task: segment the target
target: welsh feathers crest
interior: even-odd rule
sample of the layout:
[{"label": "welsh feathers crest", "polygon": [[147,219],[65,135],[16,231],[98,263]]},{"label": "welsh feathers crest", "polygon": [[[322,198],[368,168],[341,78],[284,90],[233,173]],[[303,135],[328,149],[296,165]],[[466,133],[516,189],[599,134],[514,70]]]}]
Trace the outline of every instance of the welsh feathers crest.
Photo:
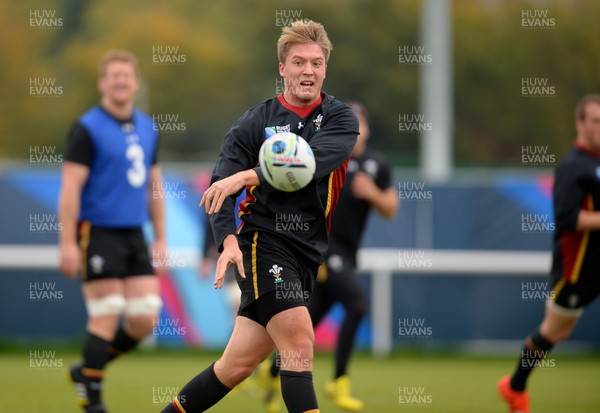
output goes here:
[{"label": "welsh feathers crest", "polygon": [[273,265],[269,272],[272,273],[275,278],[275,283],[278,283],[283,282],[283,279],[281,279],[281,272],[283,269],[283,268],[277,265]]}]

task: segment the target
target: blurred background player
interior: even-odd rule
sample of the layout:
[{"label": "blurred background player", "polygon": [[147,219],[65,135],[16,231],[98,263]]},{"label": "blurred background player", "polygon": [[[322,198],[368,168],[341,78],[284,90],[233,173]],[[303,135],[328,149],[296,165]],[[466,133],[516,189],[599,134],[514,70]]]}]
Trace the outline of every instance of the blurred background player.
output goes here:
[{"label": "blurred background player", "polygon": [[[363,402],[352,396],[350,381],[347,373],[349,361],[354,345],[357,329],[368,308],[368,300],[360,284],[356,271],[356,258],[369,213],[373,207],[384,218],[391,219],[395,214],[399,205],[399,198],[391,179],[391,170],[384,155],[368,147],[367,142],[370,136],[370,132],[367,109],[360,103],[348,103],[359,119],[359,136],[347,168],[346,181],[341,191],[339,202],[333,217],[328,250],[326,256],[325,265],[321,266],[314,291],[309,301],[308,307],[313,324],[316,327],[328,312],[334,303],[339,302],[344,306],[345,315],[340,327],[335,353],[335,367],[333,380],[326,384],[326,393],[339,408],[357,412],[363,408]],[[266,393],[266,406],[269,413],[279,412],[279,401],[276,390],[278,385],[277,374],[279,362],[276,357],[271,365],[261,364],[259,374],[259,382]]]},{"label": "blurred background player", "polygon": [[[347,161],[355,144],[358,131],[356,116],[346,105],[323,92],[322,88],[332,45],[322,24],[310,21],[295,21],[283,29],[277,44],[280,74],[284,80],[284,93],[251,108],[234,124],[225,137],[213,173],[210,186],[200,201],[209,215],[217,246],[221,254],[217,262],[214,287],[221,288],[227,267],[235,263],[236,277],[242,293],[241,304],[232,334],[222,357],[187,383],[163,413],[196,413],[205,411],[218,402],[249,375],[277,346],[287,367],[281,371],[281,393],[290,413],[318,413],[319,409],[312,379],[312,363],[314,335],[304,295],[288,300],[278,300],[277,290],[281,285],[299,292],[310,293],[318,268],[326,253],[331,214],[335,208],[344,179]],[[266,182],[258,165],[259,149],[266,138],[279,131],[292,132],[302,136],[310,145],[315,156],[316,168],[313,180],[304,188],[295,192],[278,191]],[[277,231],[277,217],[281,214],[297,213],[308,226],[308,231]],[[248,198],[240,206],[242,225],[236,230],[235,222],[235,198],[245,186]]]},{"label": "blurred background player", "polygon": [[[101,96],[101,103],[81,116],[69,133],[68,147],[62,172],[62,182],[59,203],[59,214],[63,227],[60,237],[60,269],[71,279],[81,272],[83,293],[88,315],[83,353],[83,364],[71,367],[70,372],[86,412],[102,413],[106,411],[100,399],[105,365],[119,355],[132,349],[149,333],[162,305],[159,293],[159,284],[151,263],[149,248],[144,239],[142,227],[150,217],[152,221],[155,239],[152,251],[155,257],[162,257],[166,254],[161,172],[157,163],[157,151],[158,137],[150,117],[134,107],[134,97],[139,88],[139,75],[136,57],[126,51],[109,51],[100,62],[98,86]],[[120,323],[122,313],[125,319]]]},{"label": "blurred background player", "polygon": [[584,310],[600,293],[600,95],[588,95],[578,102],[576,109],[576,127],[577,135],[572,148],[556,170],[553,196],[554,200],[555,227],[552,268],[551,273],[552,291],[546,306],[545,316],[541,324],[525,341],[516,370],[512,376],[504,376],[498,383],[498,390],[509,406],[509,412],[529,413],[529,397],[526,387],[526,381],[533,370],[555,345],[569,337]]}]

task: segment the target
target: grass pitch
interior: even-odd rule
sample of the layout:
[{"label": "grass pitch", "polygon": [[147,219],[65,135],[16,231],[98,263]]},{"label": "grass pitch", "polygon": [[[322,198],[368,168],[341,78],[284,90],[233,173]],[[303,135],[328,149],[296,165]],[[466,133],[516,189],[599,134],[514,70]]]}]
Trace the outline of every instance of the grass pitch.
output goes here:
[{"label": "grass pitch", "polygon": [[[429,355],[399,354],[389,358],[378,359],[365,355],[356,355],[351,365],[354,393],[365,402],[364,413],[413,412],[424,413],[507,412],[495,390],[496,381],[502,375],[511,372],[517,361],[513,358],[491,358],[450,355]],[[166,403],[188,380],[215,360],[218,354],[188,351],[178,352],[156,352],[148,351],[129,354],[108,367],[104,398],[110,413],[137,413],[160,412]],[[74,413],[82,411],[77,405],[74,388],[64,380],[68,366],[80,359],[77,354],[70,352],[34,352],[13,350],[0,355],[1,377],[0,413]],[[557,356],[533,374],[530,383],[532,410],[536,412],[555,413],[600,413],[600,357],[577,357]],[[218,405],[209,412],[234,413],[263,413],[260,396],[251,387],[245,391],[237,390],[231,393]],[[332,374],[333,360],[330,354],[317,354],[315,361],[315,384],[322,412],[341,412],[324,396],[323,387]]]}]

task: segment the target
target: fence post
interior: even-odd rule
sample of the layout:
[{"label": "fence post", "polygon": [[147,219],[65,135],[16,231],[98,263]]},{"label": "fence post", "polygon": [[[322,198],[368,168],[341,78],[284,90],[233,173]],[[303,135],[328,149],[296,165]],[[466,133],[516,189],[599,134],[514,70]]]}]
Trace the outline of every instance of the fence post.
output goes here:
[{"label": "fence post", "polygon": [[372,312],[372,354],[379,356],[386,356],[392,351],[392,332],[393,328],[392,321],[392,272],[380,270],[372,272],[371,304]]}]

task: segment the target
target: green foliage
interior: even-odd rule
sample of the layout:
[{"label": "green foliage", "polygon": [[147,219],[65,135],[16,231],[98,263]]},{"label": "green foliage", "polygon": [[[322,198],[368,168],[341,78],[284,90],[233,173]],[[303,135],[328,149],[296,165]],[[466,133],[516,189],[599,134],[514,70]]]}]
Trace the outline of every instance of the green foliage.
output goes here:
[{"label": "green foliage", "polygon": [[[186,131],[162,133],[161,160],[213,161],[228,127],[248,108],[273,95],[278,91],[278,74],[275,44],[288,14],[323,22],[334,44],[324,90],[344,100],[362,100],[371,111],[372,145],[386,152],[395,165],[415,165],[418,161],[419,135],[398,132],[398,114],[419,112],[418,91],[419,66],[398,64],[398,49],[400,45],[419,46],[420,0],[367,0],[297,1],[202,2],[187,0],[170,2],[134,0],[128,2],[108,1],[50,0],[42,2],[8,0],[0,3],[0,80],[2,121],[0,125],[0,157],[26,159],[32,145],[50,145],[63,152],[68,128],[89,107],[97,103],[96,68],[100,56],[111,47],[132,50],[140,60],[144,87],[137,103],[150,114],[176,116]],[[462,165],[520,165],[521,146],[542,144],[560,159],[574,136],[572,111],[579,96],[600,89],[600,79],[597,75],[600,51],[595,45],[595,23],[600,15],[600,3],[578,0],[533,2],[525,1],[497,2],[456,0],[452,4],[455,125],[454,135],[455,161]],[[521,78],[546,78],[556,91],[553,97],[522,97]],[[551,29],[521,27],[522,10],[545,10],[556,23]],[[31,78],[53,79],[64,91],[58,97],[33,97],[29,90]],[[63,24],[53,28],[30,28],[31,11],[53,11]],[[186,60],[180,64],[157,64],[154,47],[174,47]]]}]

